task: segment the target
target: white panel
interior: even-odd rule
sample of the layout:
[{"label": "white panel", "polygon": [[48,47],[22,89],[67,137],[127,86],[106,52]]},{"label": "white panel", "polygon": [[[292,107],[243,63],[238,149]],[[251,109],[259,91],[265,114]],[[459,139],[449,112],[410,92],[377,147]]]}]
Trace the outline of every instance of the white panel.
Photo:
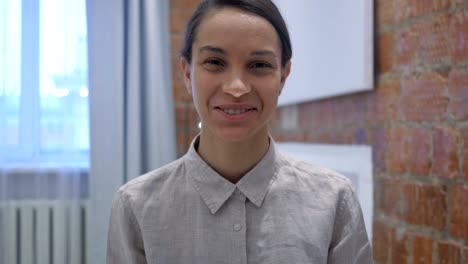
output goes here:
[{"label": "white panel", "polygon": [[303,143],[287,142],[277,144],[280,149],[286,153],[298,159],[314,164],[332,169],[350,178],[354,185],[362,210],[367,233],[370,241],[372,241],[373,207],[373,186],[372,163],[372,152],[370,146],[356,145],[339,145],[311,144]]},{"label": "white panel", "polygon": [[31,205],[27,205],[20,208],[20,248],[21,252],[20,263],[23,264],[33,264],[34,255],[33,248],[34,238],[33,236],[34,232],[33,227],[34,229],[33,222],[33,209]]},{"label": "white panel", "polygon": [[37,232],[36,242],[37,258],[37,264],[51,264],[50,249],[50,236],[51,232],[50,227],[50,206],[46,203],[39,203],[36,207],[37,213],[37,226],[36,224]]},{"label": "white panel", "polygon": [[66,209],[63,203],[58,203],[53,206],[53,263],[67,263],[66,257],[67,247],[67,241],[66,224],[67,218],[66,213]]},{"label": "white panel", "polygon": [[276,0],[275,2],[285,18],[290,34],[293,49],[292,66],[291,74],[279,99],[279,105],[283,105],[301,102],[365,90],[373,89],[373,0],[360,0],[356,1],[342,0],[323,1],[319,0]]}]

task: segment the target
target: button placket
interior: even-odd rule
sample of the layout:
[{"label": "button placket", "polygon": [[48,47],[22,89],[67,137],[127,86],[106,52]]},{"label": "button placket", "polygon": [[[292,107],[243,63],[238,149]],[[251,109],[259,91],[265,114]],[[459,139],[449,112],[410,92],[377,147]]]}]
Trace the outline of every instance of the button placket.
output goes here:
[{"label": "button placket", "polygon": [[234,263],[245,264],[247,263],[247,258],[246,253],[247,255],[246,240],[246,218],[245,220],[246,214],[245,215],[246,207],[246,198],[241,192],[237,191],[234,195],[235,201],[236,214],[233,218],[232,224],[232,228],[234,248],[236,252],[235,256]]}]

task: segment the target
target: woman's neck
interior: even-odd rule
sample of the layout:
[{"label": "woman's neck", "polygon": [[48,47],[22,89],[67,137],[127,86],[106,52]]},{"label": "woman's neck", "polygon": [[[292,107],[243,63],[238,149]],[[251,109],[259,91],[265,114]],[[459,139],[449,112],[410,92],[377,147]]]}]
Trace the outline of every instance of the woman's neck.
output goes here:
[{"label": "woman's neck", "polygon": [[269,147],[269,142],[268,131],[263,132],[242,142],[227,142],[218,138],[210,133],[201,132],[199,145],[197,151],[206,163],[227,180],[233,183],[238,181],[263,158]]}]

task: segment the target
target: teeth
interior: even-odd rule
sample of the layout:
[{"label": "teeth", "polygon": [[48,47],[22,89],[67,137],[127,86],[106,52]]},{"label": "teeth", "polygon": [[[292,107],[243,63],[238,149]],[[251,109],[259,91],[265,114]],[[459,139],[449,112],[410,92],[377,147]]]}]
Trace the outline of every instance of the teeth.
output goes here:
[{"label": "teeth", "polygon": [[236,115],[247,112],[249,110],[247,109],[222,109],[224,112],[230,115]]}]

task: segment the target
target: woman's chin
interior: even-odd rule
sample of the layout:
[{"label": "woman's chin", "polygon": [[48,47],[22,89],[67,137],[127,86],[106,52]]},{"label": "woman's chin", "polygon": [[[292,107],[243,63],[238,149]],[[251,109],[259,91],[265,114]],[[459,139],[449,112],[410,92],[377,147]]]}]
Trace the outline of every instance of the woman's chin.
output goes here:
[{"label": "woman's chin", "polygon": [[219,129],[216,134],[217,137],[224,142],[237,143],[247,142],[258,138],[262,135],[261,134],[265,134],[265,136],[268,136],[268,132],[266,130],[262,133],[262,131],[254,131],[250,129],[242,128],[231,128],[233,127],[229,128]]}]

